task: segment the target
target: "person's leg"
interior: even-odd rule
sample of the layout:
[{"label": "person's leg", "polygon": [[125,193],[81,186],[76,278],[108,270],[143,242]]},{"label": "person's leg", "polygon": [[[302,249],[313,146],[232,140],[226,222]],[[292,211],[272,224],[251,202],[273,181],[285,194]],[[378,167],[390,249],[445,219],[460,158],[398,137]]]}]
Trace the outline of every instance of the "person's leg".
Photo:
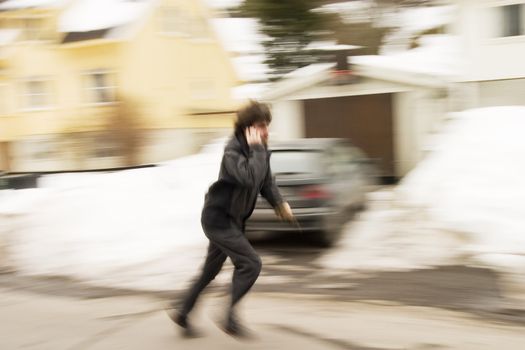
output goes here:
[{"label": "person's leg", "polygon": [[215,278],[222,268],[227,256],[217,245],[210,241],[206,258],[200,274],[192,284],[190,288],[180,304],[178,312],[183,317],[187,317],[193,308],[200,294],[211,281]]},{"label": "person's leg", "polygon": [[223,252],[230,257],[235,269],[233,274],[231,290],[231,300],[228,315],[226,330],[237,334],[240,330],[235,317],[235,306],[251,288],[257,279],[260,273],[262,265],[261,260],[249,242],[240,229],[234,228],[214,237],[214,243],[218,245]]},{"label": "person's leg", "polygon": [[230,257],[235,267],[232,280],[231,299],[231,308],[233,308],[251,288],[257,279],[261,271],[262,263],[260,258],[255,251],[246,238],[243,235],[242,237],[236,246],[240,250],[233,252]]}]

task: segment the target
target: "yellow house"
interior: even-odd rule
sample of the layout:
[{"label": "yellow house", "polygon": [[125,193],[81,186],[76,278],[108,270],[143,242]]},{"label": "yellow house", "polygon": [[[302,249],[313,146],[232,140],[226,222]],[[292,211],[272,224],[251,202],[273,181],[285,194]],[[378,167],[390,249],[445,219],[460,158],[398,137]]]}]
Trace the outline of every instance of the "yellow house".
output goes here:
[{"label": "yellow house", "polygon": [[229,59],[208,24],[211,13],[200,1],[176,0],[9,0],[0,2],[0,169],[14,172],[76,170],[158,162],[194,152],[205,140],[230,133],[236,103],[229,93],[237,81]]}]

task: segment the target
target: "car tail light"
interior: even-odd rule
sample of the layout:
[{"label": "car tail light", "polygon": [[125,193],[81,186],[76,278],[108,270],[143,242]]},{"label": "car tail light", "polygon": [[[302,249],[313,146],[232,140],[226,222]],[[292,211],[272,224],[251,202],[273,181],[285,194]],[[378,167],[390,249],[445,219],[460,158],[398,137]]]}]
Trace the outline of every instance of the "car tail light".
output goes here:
[{"label": "car tail light", "polygon": [[327,199],[331,197],[330,193],[324,188],[322,186],[316,185],[311,185],[313,186],[308,186],[303,188],[300,192],[301,197],[305,198],[306,199]]}]

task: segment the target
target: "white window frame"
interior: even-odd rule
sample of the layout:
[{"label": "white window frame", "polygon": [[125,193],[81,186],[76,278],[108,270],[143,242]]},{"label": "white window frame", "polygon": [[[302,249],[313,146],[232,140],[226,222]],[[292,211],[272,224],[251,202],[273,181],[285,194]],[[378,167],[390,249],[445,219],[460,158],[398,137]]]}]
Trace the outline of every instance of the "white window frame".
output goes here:
[{"label": "white window frame", "polygon": [[[104,69],[98,69],[96,70],[87,71],[82,73],[83,93],[84,97],[84,101],[86,105],[114,105],[117,101],[117,90],[118,86],[116,77],[116,73],[114,70]],[[109,79],[110,83],[104,86],[97,86],[96,84],[92,84],[95,75],[106,75]],[[97,91],[103,91],[108,92],[109,99],[101,101],[97,98],[93,98],[93,96],[97,96]]]}]

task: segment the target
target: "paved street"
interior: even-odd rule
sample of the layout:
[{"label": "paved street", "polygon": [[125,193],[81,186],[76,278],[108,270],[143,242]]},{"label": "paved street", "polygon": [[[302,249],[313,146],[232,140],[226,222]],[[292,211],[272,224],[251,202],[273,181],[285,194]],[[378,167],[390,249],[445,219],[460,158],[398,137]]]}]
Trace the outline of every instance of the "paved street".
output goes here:
[{"label": "paved street", "polygon": [[249,341],[239,341],[223,334],[212,321],[220,317],[225,298],[214,293],[205,295],[203,302],[196,311],[195,322],[205,336],[197,339],[183,339],[163,311],[164,301],[150,297],[129,296],[89,299],[50,296],[20,291],[0,289],[0,348],[5,350],[16,349],[84,350],[91,349],[243,349],[350,349],[357,350],[400,349],[449,349],[474,350],[491,349],[522,350],[525,346],[522,326],[496,322],[487,322],[470,314],[426,307],[405,306],[395,303],[364,301],[357,303],[330,300],[322,296],[314,296],[252,293],[244,302],[241,315],[256,334],[256,338]]}]

